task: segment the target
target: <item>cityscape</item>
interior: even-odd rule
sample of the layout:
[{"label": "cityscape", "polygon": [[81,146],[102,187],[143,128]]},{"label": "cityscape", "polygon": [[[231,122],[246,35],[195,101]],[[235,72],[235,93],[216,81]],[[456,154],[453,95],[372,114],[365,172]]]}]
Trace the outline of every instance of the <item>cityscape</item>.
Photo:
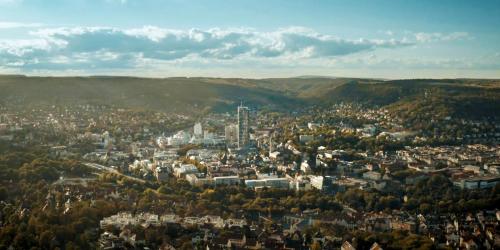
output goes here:
[{"label": "cityscape", "polygon": [[0,250],[37,249],[81,250],[88,249],[233,250],[244,249],[320,250],[445,249],[487,250],[500,249],[500,35],[500,4],[495,1],[358,1],[175,1],[133,0],[111,1],[0,1]]},{"label": "cityscape", "polygon": [[[24,112],[15,111],[19,106],[3,106],[0,127],[3,154],[2,193],[2,222],[7,230],[10,220],[21,221],[36,215],[43,231],[59,224],[49,221],[58,218],[68,220],[58,222],[73,228],[66,234],[78,234],[88,247],[104,249],[159,247],[163,249],[185,248],[236,249],[340,249],[396,247],[411,244],[433,248],[496,248],[498,241],[496,229],[500,215],[498,208],[500,173],[500,126],[497,119],[477,121],[445,117],[435,125],[459,123],[467,132],[442,141],[444,134],[427,134],[406,129],[403,121],[385,108],[370,108],[356,103],[342,103],[323,108],[311,107],[289,113],[261,110],[235,103],[233,110],[196,117],[183,115],[136,111],[91,105],[37,107]],[[56,241],[58,232],[46,231],[53,238],[44,243],[51,248],[63,243]],[[7,164],[32,158],[15,171]],[[21,194],[24,202],[8,199]]]}]

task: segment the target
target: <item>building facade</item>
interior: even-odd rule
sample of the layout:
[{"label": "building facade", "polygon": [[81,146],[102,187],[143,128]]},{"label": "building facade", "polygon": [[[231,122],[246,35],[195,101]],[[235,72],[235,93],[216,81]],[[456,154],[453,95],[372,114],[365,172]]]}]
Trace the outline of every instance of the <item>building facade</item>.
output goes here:
[{"label": "building facade", "polygon": [[203,131],[201,123],[200,124],[199,122],[195,124],[194,127],[194,135],[198,137],[201,137],[203,135]]},{"label": "building facade", "polygon": [[238,133],[238,126],[235,124],[225,125],[225,139],[227,144],[235,144],[237,143]]},{"label": "building facade", "polygon": [[238,134],[237,143],[239,148],[243,148],[248,145],[250,137],[249,136],[249,108],[244,106],[239,106],[237,112],[238,110]]}]

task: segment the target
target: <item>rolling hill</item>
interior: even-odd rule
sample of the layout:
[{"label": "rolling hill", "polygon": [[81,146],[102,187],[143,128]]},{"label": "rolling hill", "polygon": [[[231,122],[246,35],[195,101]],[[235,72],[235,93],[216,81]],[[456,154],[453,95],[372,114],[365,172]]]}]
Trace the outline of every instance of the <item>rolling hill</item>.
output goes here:
[{"label": "rolling hill", "polygon": [[340,102],[357,102],[369,105],[385,106],[396,112],[410,113],[417,109],[426,112],[437,107],[444,115],[477,117],[496,116],[500,113],[500,80],[460,79],[447,79],[443,80],[425,79],[387,81],[371,79],[341,78],[327,78],[323,77],[309,78],[304,77],[292,78],[277,78],[259,79],[186,77],[168,78],[146,78],[97,76],[93,77],[33,77],[0,75],[0,103],[42,105],[63,104],[85,104],[89,103],[134,108],[141,108],[168,111],[183,111],[206,110],[224,111],[231,110],[242,100],[248,105],[280,110],[288,110],[309,104],[324,105]]},{"label": "rolling hill", "polygon": [[270,108],[283,109],[303,104],[303,101],[284,95],[280,92],[269,89],[241,86],[237,84],[229,84],[189,78],[178,78],[158,79],[123,77],[35,77],[13,76],[1,76],[0,81],[0,102],[19,103],[31,105],[74,104],[100,104],[131,108],[141,108],[168,111],[190,111],[196,109],[215,109],[221,111],[231,107],[235,107],[242,99],[247,105],[269,106]]}]

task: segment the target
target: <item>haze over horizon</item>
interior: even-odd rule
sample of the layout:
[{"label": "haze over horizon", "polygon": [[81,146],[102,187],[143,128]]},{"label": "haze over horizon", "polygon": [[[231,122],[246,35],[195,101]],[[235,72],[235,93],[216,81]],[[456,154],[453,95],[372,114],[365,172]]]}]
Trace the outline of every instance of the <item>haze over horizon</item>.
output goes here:
[{"label": "haze over horizon", "polygon": [[163,77],[186,76],[263,78],[270,77],[294,77],[304,75],[398,79],[403,78],[500,78],[500,5],[499,1],[420,1],[416,2],[398,1],[317,1],[312,4],[308,1],[231,1],[212,1],[208,4],[202,1],[110,0],[80,1],[0,0],[0,74],[19,74],[43,76],[63,76],[114,75],[146,77]]}]

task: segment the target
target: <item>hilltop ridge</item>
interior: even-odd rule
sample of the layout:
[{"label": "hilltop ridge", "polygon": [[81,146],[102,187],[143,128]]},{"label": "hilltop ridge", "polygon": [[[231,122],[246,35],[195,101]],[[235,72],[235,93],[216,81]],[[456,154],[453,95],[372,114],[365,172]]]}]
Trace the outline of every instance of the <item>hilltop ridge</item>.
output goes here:
[{"label": "hilltop ridge", "polygon": [[300,107],[307,104],[324,105],[340,102],[356,102],[369,105],[385,106],[399,112],[407,112],[412,108],[424,106],[435,106],[448,115],[492,116],[500,112],[500,80],[464,79],[424,79],[402,80],[384,80],[353,78],[274,78],[258,79],[191,77],[154,78],[110,76],[73,77],[32,77],[16,75],[2,75],[0,79],[0,102],[9,103],[20,103],[36,105],[53,104],[84,104],[88,103],[168,111],[187,111],[199,109],[222,111],[228,110],[244,99],[248,105],[280,110]]}]

